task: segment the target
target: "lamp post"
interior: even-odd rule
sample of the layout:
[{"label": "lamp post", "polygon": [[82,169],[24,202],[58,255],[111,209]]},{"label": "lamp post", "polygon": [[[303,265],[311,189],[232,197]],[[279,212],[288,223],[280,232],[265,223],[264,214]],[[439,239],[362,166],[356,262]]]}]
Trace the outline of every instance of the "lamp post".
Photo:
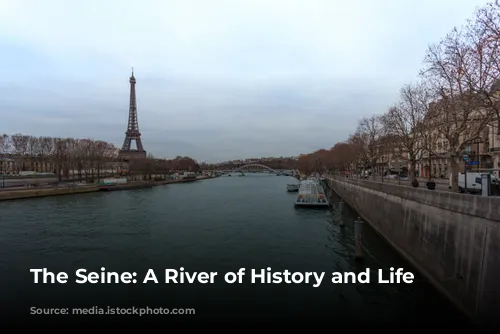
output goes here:
[{"label": "lamp post", "polygon": [[481,160],[479,149],[480,140],[478,140],[477,143],[477,166],[476,164],[477,168],[477,171],[479,171],[480,167],[480,158]]},{"label": "lamp post", "polygon": [[5,162],[2,157],[1,165],[2,169],[2,188],[5,188],[5,177],[6,171]]}]

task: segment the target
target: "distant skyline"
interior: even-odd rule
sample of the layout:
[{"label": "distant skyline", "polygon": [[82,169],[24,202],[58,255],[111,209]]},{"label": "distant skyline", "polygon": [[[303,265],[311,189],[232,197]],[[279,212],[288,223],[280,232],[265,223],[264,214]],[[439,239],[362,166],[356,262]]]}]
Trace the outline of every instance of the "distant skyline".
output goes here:
[{"label": "distant skyline", "polygon": [[121,147],[127,124],[130,74],[133,65],[136,81],[139,125],[145,149],[156,156],[170,158],[180,155],[211,163],[222,161],[268,156],[293,156],[332,146],[352,133],[361,117],[385,112],[397,98],[401,86],[415,81],[428,45],[437,42],[455,26],[459,26],[472,17],[475,8],[488,2],[477,0],[378,0],[335,1],[331,0],[235,0],[123,1],[0,0],[0,62],[2,69],[0,79],[0,133],[102,139]]}]

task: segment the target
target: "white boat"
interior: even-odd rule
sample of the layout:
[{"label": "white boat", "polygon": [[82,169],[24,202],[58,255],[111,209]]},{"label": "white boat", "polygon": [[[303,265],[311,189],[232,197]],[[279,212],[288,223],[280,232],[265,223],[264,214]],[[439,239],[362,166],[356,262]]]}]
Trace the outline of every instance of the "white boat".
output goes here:
[{"label": "white boat", "polygon": [[299,184],[287,184],[287,191],[290,192],[297,192],[299,189]]},{"label": "white boat", "polygon": [[328,207],[329,203],[326,195],[322,186],[315,180],[303,180],[300,184],[297,197],[295,201],[295,206],[302,207]]}]

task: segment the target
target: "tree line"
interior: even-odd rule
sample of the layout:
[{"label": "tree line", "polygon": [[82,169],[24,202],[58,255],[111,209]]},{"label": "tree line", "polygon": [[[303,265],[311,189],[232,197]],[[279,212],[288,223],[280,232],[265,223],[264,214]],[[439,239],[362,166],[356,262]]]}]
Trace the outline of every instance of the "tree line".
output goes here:
[{"label": "tree line", "polygon": [[102,140],[66,138],[39,137],[21,134],[8,135],[4,134],[0,136],[0,157],[13,159],[15,172],[26,171],[43,171],[55,173],[61,179],[73,177],[83,180],[91,180],[98,179],[115,167],[115,172],[124,172],[128,174],[146,174],[146,175],[171,173],[175,171],[191,171],[195,172],[199,170],[199,166],[195,160],[189,157],[183,157],[179,156],[174,159],[158,159],[150,155],[144,159],[133,160],[129,163],[123,163],[118,160],[118,148],[112,144]]},{"label": "tree line", "polygon": [[338,143],[329,149],[322,149],[299,158],[299,169],[307,173],[315,171],[334,170],[351,170],[357,166],[360,169],[374,169],[389,163],[388,157],[391,156],[406,163],[409,167],[410,181],[415,179],[417,163],[427,159],[430,165],[431,157],[442,157],[448,159],[453,177],[452,189],[458,190],[458,174],[463,154],[471,144],[488,142],[492,130],[500,135],[500,24],[500,0],[495,0],[476,10],[473,17],[462,26],[451,31],[442,39],[428,48],[425,53],[423,69],[418,73],[418,80],[401,88],[398,100],[383,114],[374,114],[359,120],[356,130],[343,142]]}]

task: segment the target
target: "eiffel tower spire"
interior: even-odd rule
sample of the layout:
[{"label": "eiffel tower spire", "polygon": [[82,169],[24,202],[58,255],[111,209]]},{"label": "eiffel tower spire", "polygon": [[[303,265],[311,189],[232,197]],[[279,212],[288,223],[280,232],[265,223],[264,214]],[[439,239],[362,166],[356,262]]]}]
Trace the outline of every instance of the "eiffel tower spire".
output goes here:
[{"label": "eiffel tower spire", "polygon": [[[142,157],[146,157],[146,151],[144,150],[139,129],[137,113],[137,109],[136,94],[135,90],[136,80],[134,76],[134,70],[132,66],[132,74],[129,80],[130,84],[130,96],[129,111],[128,124],[123,145],[119,153],[120,157],[125,160],[130,160],[131,158]],[[136,149],[131,148],[132,141],[135,141],[136,145]]]}]

